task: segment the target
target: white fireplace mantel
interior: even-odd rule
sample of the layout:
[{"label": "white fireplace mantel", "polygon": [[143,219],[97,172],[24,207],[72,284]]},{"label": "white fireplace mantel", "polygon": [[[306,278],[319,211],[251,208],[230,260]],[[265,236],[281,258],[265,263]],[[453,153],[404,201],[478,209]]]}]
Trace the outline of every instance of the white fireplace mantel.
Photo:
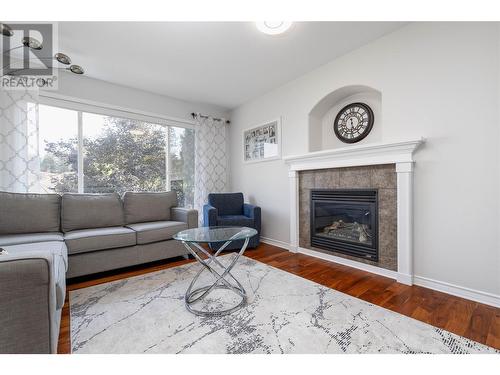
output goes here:
[{"label": "white fireplace mantel", "polygon": [[[289,165],[290,193],[290,251],[303,253],[397,279],[397,281],[410,285],[413,283],[413,165],[413,153],[425,140],[421,138],[419,139],[399,142],[358,145],[336,149],[313,152],[301,155],[284,157],[285,162]],[[299,188],[298,171],[361,166],[382,164],[395,164],[397,176],[397,256],[398,260],[397,271],[393,271],[308,249],[299,247]]]}]

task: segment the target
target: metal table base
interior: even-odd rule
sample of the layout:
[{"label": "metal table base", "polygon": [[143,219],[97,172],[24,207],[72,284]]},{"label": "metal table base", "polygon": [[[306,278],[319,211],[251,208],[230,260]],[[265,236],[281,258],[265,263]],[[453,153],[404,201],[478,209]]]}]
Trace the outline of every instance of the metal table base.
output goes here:
[{"label": "metal table base", "polygon": [[[242,248],[237,252],[228,266],[224,265],[216,258],[233,240],[226,241],[213,255],[196,242],[183,241],[184,245],[194,257],[202,266],[191,282],[185,294],[185,305],[188,311],[200,316],[221,316],[229,314],[238,310],[247,304],[247,294],[241,283],[230,273],[240,257],[244,252],[249,242],[249,238],[245,238]],[[193,307],[195,303],[200,302],[216,289],[225,289],[238,295],[242,300],[234,306],[227,309],[207,311],[198,310]],[[215,283],[200,287],[194,288],[195,284],[203,272],[208,272],[215,277]],[[211,264],[219,266],[224,271],[220,274]],[[202,259],[199,253],[204,254],[208,259]]]}]

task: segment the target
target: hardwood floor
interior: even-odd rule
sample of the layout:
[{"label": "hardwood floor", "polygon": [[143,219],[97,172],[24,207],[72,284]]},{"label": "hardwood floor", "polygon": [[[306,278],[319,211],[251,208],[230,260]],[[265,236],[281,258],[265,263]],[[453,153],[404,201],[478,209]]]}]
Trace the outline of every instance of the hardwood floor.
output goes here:
[{"label": "hardwood floor", "polygon": [[[391,279],[305,255],[292,253],[271,245],[261,244],[258,248],[247,250],[245,256],[267,264],[377,305],[490,346],[500,349],[500,309],[418,286],[406,286]],[[72,280],[68,286],[68,292],[74,290],[129,277],[173,267],[193,261],[194,260],[183,260],[165,261],[92,276],[84,279]],[[67,292],[66,302],[63,308],[58,353],[70,353],[70,332],[69,297]]]}]

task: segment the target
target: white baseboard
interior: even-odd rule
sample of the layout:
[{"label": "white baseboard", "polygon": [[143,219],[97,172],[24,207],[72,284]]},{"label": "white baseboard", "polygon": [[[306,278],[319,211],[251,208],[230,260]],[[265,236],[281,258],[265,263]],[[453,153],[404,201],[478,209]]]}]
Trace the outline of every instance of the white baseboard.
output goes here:
[{"label": "white baseboard", "polygon": [[407,281],[402,274],[401,276],[398,272],[382,268],[359,262],[354,261],[344,258],[305,248],[298,247],[297,252],[300,253],[318,258],[347,266],[365,271],[398,280],[400,277],[403,281]]},{"label": "white baseboard", "polygon": [[414,276],[414,284],[431,289],[466,299],[500,308],[500,295],[498,295],[469,288],[456,285],[449,283],[420,276]]},{"label": "white baseboard", "polygon": [[412,275],[397,272],[396,276],[396,280],[400,283],[411,286],[412,285],[414,284],[414,280]]},{"label": "white baseboard", "polygon": [[[359,269],[394,279],[401,283],[409,285],[415,284],[424,287],[473,301],[500,308],[500,295],[481,291],[449,283],[420,276],[412,276],[362,263],[312,250],[304,248],[298,247],[296,252]],[[265,237],[261,237],[262,242],[291,251],[291,245],[285,242]]]},{"label": "white baseboard", "polygon": [[282,248],[286,250],[290,250],[290,246],[288,243],[281,241],[261,236],[260,238],[261,242],[278,247]]}]

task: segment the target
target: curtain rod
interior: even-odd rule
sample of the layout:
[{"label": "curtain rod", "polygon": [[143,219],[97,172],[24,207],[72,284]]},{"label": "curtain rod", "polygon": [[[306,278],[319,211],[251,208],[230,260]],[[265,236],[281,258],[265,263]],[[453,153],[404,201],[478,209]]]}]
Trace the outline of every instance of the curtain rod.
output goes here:
[{"label": "curtain rod", "polygon": [[[194,119],[198,117],[198,114],[197,114],[193,112],[192,114],[191,112],[191,115]],[[210,116],[200,114],[199,116],[206,119],[210,117]],[[223,121],[223,119],[219,118],[213,118],[214,121]],[[230,121],[228,120],[225,121],[226,124],[230,124]]]}]

